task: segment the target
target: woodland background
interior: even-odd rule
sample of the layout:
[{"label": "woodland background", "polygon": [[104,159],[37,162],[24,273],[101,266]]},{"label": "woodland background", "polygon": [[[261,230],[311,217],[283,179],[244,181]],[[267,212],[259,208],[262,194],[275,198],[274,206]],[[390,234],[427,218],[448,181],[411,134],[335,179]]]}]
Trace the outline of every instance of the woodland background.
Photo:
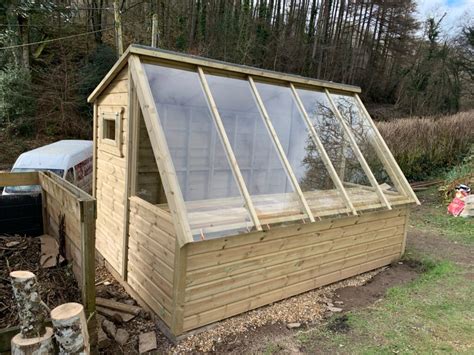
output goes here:
[{"label": "woodland background", "polygon": [[[115,62],[118,56],[114,24],[114,5],[119,9],[125,49],[131,43],[151,45],[152,14],[158,15],[158,47],[248,65],[332,81],[357,85],[362,88],[362,97],[375,120],[392,120],[397,117],[453,114],[474,108],[474,20],[468,21],[454,33],[441,33],[442,17],[417,21],[415,0],[158,0],[67,0],[61,1],[5,0],[0,3],[0,136],[18,145],[18,136],[23,139],[45,137],[47,141],[62,138],[91,138],[92,111],[85,99]],[[458,153],[461,160],[472,145],[473,128],[472,113],[463,124],[466,144]]]}]

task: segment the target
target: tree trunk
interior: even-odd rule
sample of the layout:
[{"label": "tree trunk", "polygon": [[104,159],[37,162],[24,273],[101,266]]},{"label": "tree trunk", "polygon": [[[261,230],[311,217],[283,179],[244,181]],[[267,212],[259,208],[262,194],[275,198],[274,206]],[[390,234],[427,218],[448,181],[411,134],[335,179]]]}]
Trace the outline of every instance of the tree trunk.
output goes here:
[{"label": "tree trunk", "polygon": [[31,338],[24,338],[20,333],[13,337],[11,341],[11,355],[33,355],[54,354],[54,345],[52,340],[53,336],[53,328],[47,327],[43,336],[39,337]]},{"label": "tree trunk", "polygon": [[10,274],[14,296],[18,307],[20,322],[21,322],[20,327],[21,335],[25,338],[32,338],[41,337],[45,331],[44,321],[45,317],[45,310],[40,297],[36,276],[32,272],[26,271],[13,271]]},{"label": "tree trunk", "polygon": [[85,317],[84,308],[80,303],[67,303],[57,307],[51,311],[51,317],[54,329],[55,338],[58,344],[60,354],[75,354],[80,353],[89,354],[90,350],[89,337],[87,327],[87,322]]},{"label": "tree trunk", "polygon": [[29,54],[29,46],[27,45],[29,42],[29,21],[28,17],[26,17],[19,15],[18,18],[19,32],[19,36],[21,40],[21,44],[23,44],[22,51],[22,63],[24,68],[29,70],[30,65]]}]

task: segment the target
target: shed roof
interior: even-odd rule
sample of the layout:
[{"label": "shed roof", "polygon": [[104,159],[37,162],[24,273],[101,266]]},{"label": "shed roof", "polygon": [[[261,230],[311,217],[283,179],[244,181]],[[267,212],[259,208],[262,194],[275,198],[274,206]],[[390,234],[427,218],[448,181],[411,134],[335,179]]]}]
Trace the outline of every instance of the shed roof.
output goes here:
[{"label": "shed roof", "polygon": [[205,68],[213,68],[236,73],[240,73],[275,80],[290,81],[295,83],[304,84],[326,88],[337,89],[349,92],[360,93],[362,88],[356,86],[311,78],[293,74],[286,74],[279,72],[247,66],[183,53],[156,48],[142,45],[131,44],[91,94],[88,98],[88,102],[94,102],[100,94],[127,63],[129,56],[134,54],[139,55],[144,58],[157,58],[167,60],[171,62],[198,65]]},{"label": "shed roof", "polygon": [[[130,70],[131,105],[135,102],[141,109],[168,203],[177,231],[180,245],[196,240],[263,230],[271,225],[299,221],[303,223],[314,222],[323,217],[340,214],[356,214],[375,209],[390,209],[395,205],[419,202],[357,94],[361,88],[284,74],[141,46],[131,46],[89,97],[90,103],[96,99],[127,62]],[[130,106],[131,115],[137,110]]]}]

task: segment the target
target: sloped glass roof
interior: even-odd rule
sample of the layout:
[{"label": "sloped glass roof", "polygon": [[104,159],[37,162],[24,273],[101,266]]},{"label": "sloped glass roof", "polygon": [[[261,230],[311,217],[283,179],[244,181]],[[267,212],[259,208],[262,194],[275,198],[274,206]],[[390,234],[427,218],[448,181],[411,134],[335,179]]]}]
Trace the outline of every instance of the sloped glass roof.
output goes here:
[{"label": "sloped glass roof", "polygon": [[309,223],[328,216],[358,214],[377,208],[390,209],[395,205],[414,202],[409,186],[357,95],[349,92],[331,91],[314,86],[293,83],[290,78],[278,82],[264,77],[239,75],[195,65],[182,66],[158,62],[142,64],[156,110],[155,119],[164,135],[174,170],[170,176],[176,178],[180,191],[174,198],[182,199],[193,241],[240,234],[255,230],[270,229],[272,225],[293,222]]}]

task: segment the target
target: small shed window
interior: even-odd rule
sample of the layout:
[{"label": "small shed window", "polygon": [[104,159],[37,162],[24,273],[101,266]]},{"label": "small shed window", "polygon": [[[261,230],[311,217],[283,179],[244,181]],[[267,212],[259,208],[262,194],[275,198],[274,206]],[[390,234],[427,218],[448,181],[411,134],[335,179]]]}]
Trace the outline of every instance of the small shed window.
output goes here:
[{"label": "small shed window", "polygon": [[103,128],[103,139],[107,139],[115,141],[116,139],[116,119],[111,119],[104,117]]},{"label": "small shed window", "polygon": [[99,114],[100,118],[100,130],[99,135],[101,144],[99,149],[105,150],[110,153],[118,156],[122,157],[122,119],[123,107],[111,107],[109,108],[102,108]]}]

